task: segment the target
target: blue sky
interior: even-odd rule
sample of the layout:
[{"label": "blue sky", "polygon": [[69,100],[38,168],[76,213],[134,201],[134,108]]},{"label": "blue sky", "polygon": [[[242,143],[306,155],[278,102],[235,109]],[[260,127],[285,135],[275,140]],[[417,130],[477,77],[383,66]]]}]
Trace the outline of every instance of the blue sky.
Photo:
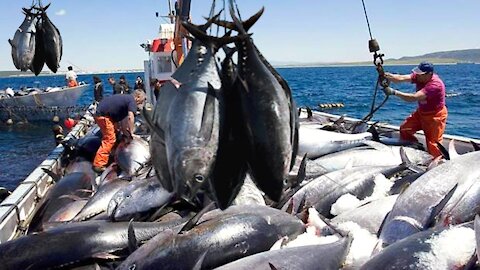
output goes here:
[{"label": "blue sky", "polygon": [[[257,11],[261,6],[265,6],[265,12],[261,19],[251,30],[258,47],[271,62],[341,62],[370,60],[371,56],[368,50],[368,32],[364,16],[361,0],[267,0],[263,1],[237,0],[244,19]],[[147,56],[139,44],[156,36],[161,19],[155,17],[155,11],[164,14],[168,11],[167,0],[140,0],[136,1],[102,0],[52,0],[48,13],[51,20],[60,30],[64,43],[64,52],[60,70],[65,70],[67,66],[72,64],[85,71],[95,71],[143,68],[143,61]],[[394,1],[365,0],[373,35],[379,42],[383,53],[389,58],[418,55],[430,52],[461,49],[480,48],[480,17],[477,13],[480,9],[480,0],[441,1],[437,0],[414,0]],[[0,70],[14,70],[8,42],[24,18],[20,8],[29,5],[32,1],[2,0],[0,4]],[[212,1],[192,0],[192,17],[194,23],[203,23],[202,17],[209,14]],[[218,6],[224,5],[222,1],[216,1]]]}]

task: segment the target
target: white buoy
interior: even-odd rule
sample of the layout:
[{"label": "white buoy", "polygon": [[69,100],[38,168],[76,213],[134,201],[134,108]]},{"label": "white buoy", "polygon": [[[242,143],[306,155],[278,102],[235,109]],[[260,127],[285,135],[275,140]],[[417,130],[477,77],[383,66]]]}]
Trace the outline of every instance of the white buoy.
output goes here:
[{"label": "white buoy", "polygon": [[13,121],[11,118],[7,120],[6,123],[8,125],[13,125]]}]

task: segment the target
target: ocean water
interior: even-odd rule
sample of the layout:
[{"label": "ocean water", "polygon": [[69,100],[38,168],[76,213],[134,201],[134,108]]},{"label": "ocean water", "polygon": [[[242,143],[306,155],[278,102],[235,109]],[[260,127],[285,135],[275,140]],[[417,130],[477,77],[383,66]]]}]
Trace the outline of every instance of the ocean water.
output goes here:
[{"label": "ocean water", "polygon": [[[327,103],[344,103],[344,108],[331,109],[325,111],[334,114],[344,114],[351,117],[361,118],[369,112],[373,93],[375,88],[376,72],[373,66],[363,67],[320,67],[298,68],[278,68],[279,72],[289,83],[298,106],[307,106],[319,110],[318,104]],[[41,163],[55,146],[50,122],[25,125],[7,126],[0,122],[0,185],[13,190],[37,165]],[[480,130],[478,126],[480,111],[480,65],[436,65],[436,71],[446,84],[447,92],[447,104],[449,111],[446,133],[480,139]],[[372,120],[387,122],[394,125],[399,125],[416,107],[416,103],[407,103],[395,97],[391,97],[387,102],[375,115]],[[24,77],[0,78],[0,90],[8,87],[17,88],[24,86],[59,86],[64,84],[64,76],[46,76],[42,77]],[[405,74],[409,73],[413,66],[385,66],[386,71]],[[112,90],[106,79],[111,75],[118,79],[122,73],[97,75],[104,81],[106,95],[111,94]],[[93,99],[93,86],[80,98],[79,105],[91,103]],[[395,84],[394,88],[409,92],[414,92],[414,84]],[[132,87],[137,75],[144,77],[142,73],[125,73],[127,80]],[[79,80],[92,83],[92,75],[79,75]],[[379,93],[377,104],[383,99],[383,93]]]}]

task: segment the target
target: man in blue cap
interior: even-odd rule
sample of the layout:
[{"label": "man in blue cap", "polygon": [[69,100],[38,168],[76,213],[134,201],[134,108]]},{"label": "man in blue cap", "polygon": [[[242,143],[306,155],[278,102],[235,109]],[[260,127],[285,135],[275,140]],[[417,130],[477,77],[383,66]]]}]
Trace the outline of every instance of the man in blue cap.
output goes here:
[{"label": "man in blue cap", "polygon": [[432,63],[427,62],[423,62],[413,69],[411,74],[403,75],[397,74],[385,73],[386,78],[395,83],[407,82],[416,84],[416,93],[405,93],[387,86],[383,91],[388,95],[393,95],[397,96],[403,100],[409,102],[418,102],[418,109],[406,119],[400,127],[400,138],[404,140],[413,141],[418,141],[414,135],[417,131],[422,130],[424,131],[428,152],[435,157],[441,156],[441,152],[437,146],[437,142],[442,142],[448,113],[445,103],[445,85],[438,75],[434,73],[434,67]]}]

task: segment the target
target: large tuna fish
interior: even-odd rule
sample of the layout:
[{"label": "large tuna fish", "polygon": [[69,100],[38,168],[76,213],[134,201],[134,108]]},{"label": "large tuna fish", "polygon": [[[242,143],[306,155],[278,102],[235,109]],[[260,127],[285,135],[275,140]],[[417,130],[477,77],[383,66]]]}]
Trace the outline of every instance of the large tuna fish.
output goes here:
[{"label": "large tuna fish", "polygon": [[381,246],[386,246],[411,235],[428,228],[434,224],[436,218],[446,204],[452,198],[457,198],[456,194],[456,189],[460,186],[464,189],[463,184],[478,178],[478,165],[480,161],[480,152],[473,152],[461,156],[453,160],[451,160],[428,171],[411,184],[398,198],[392,210],[387,217],[380,235],[380,242]]},{"label": "large tuna fish", "polygon": [[40,206],[37,209],[29,226],[29,232],[33,232],[42,231],[44,223],[50,219],[57,211],[72,201],[72,196],[76,197],[85,198],[89,197],[93,188],[92,179],[86,173],[76,172],[67,175],[62,178],[51,188],[49,190],[43,199]]},{"label": "large tuna fish", "polygon": [[[8,270],[21,269],[54,269],[67,266],[72,266],[78,263],[87,262],[97,258],[115,258],[114,252],[126,250],[129,245],[129,239],[128,234],[129,228],[129,224],[125,222],[112,223],[101,221],[85,221],[87,222],[65,224],[50,230],[36,234],[25,236],[0,244],[0,259],[1,263],[0,268]],[[134,235],[138,242],[143,242],[148,240],[159,233],[167,229],[171,229],[179,225],[178,221],[164,223],[138,223],[134,222],[132,227]]]},{"label": "large tuna fish", "polygon": [[273,250],[262,252],[243,258],[214,269],[219,270],[249,270],[253,269],[260,270],[285,269],[294,270],[312,269],[335,270],[341,269],[343,265],[351,243],[352,238],[344,238],[340,240],[332,243],[321,245],[311,245]]},{"label": "large tuna fish", "polygon": [[143,168],[145,167],[146,163],[150,161],[151,156],[150,155],[149,146],[147,142],[141,138],[135,137],[131,142],[127,143],[123,141],[117,146],[115,153],[115,160],[119,167],[128,175],[132,176],[139,172]]},{"label": "large tuna fish", "polygon": [[134,217],[137,221],[144,214],[156,208],[160,208],[170,202],[173,195],[164,189],[155,177],[152,178],[138,179],[131,182],[126,186],[122,187],[111,199],[108,205],[107,213],[112,220],[119,221],[127,221]]},{"label": "large tuna fish", "polygon": [[215,163],[218,148],[221,116],[219,106],[221,82],[214,55],[218,48],[224,44],[230,42],[230,37],[219,39],[207,36],[201,29],[193,25],[185,23],[184,26],[198,39],[202,40],[202,45],[195,50],[191,50],[187,58],[193,57],[197,61],[193,64],[191,60],[181,65],[191,63],[191,65],[182,68],[190,68],[190,77],[184,81],[180,81],[182,84],[172,102],[168,115],[168,126],[165,133],[166,148],[170,172],[174,180],[174,190],[177,195],[188,201],[192,200],[200,188],[206,184],[210,177]]},{"label": "large tuna fish", "polygon": [[371,138],[371,133],[346,134],[307,127],[308,126],[301,125],[299,131],[299,146],[298,155],[302,155],[307,154],[307,158],[314,159],[324,155],[356,147],[362,145],[367,140]]},{"label": "large tuna fish", "polygon": [[45,62],[49,68],[52,72],[56,73],[60,65],[59,64],[61,60],[63,52],[63,43],[62,38],[59,31],[55,25],[51,22],[46,13],[44,9],[41,14],[42,24],[42,35],[44,47]]},{"label": "large tuna fish", "polygon": [[12,48],[12,56],[13,62],[16,68],[22,71],[26,71],[30,69],[34,58],[35,50],[36,18],[29,10],[25,10],[25,14],[26,16],[20,27],[15,32],[13,40],[10,39],[8,40]]},{"label": "large tuna fish", "polygon": [[441,269],[462,269],[468,263],[470,259],[475,253],[475,234],[474,230],[468,227],[456,226],[445,230],[429,230],[417,233],[410,236],[389,246],[374,256],[361,267],[362,270],[377,269]]},{"label": "large tuna fish", "polygon": [[267,250],[280,238],[284,236],[294,238],[305,230],[302,222],[296,218],[285,213],[281,215],[277,209],[278,217],[272,221],[269,216],[253,213],[232,213],[227,211],[199,224],[192,229],[172,237],[163,237],[163,241],[157,244],[155,250],[151,251],[142,258],[134,262],[129,261],[130,265],[123,265],[121,269],[129,269],[127,267],[135,267],[135,269],[154,269],[160,265],[162,269],[193,269],[197,263],[201,263],[202,269],[210,269],[243,257]]},{"label": "large tuna fish", "polygon": [[[244,120],[244,128],[246,132],[248,164],[251,170],[252,177],[260,188],[273,200],[278,201],[282,193],[285,180],[292,165],[292,157],[293,147],[292,130],[291,111],[291,104],[288,96],[280,83],[260,57],[251,37],[235,42],[238,49],[238,76],[236,86],[239,90],[241,109]],[[232,9],[231,14],[241,35],[248,35],[242,24],[236,17]]]}]

